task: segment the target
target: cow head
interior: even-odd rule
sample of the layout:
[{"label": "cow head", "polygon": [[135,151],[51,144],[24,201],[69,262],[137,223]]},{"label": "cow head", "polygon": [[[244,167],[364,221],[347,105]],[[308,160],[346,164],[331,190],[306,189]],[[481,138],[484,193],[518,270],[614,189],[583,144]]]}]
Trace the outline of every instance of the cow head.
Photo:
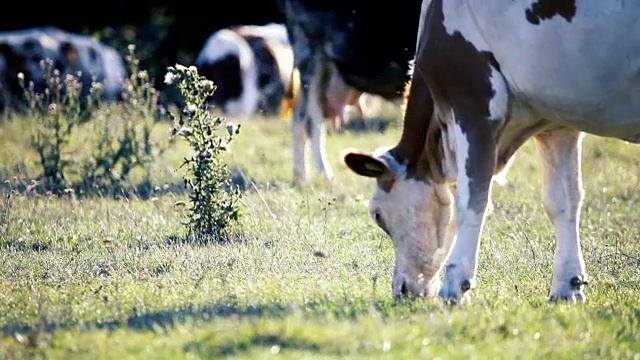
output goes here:
[{"label": "cow head", "polygon": [[354,172],[359,175],[376,179],[376,186],[369,204],[369,211],[373,221],[390,236],[393,242],[395,255],[395,266],[392,283],[393,296],[435,296],[439,287],[439,279],[438,275],[448,256],[452,246],[452,238],[446,234],[451,220],[453,208],[453,196],[448,184],[443,181],[434,181],[420,168],[426,161],[421,161],[417,168],[397,159],[393,150],[380,149],[373,154],[366,154],[353,150],[347,150],[343,156],[344,163]]}]

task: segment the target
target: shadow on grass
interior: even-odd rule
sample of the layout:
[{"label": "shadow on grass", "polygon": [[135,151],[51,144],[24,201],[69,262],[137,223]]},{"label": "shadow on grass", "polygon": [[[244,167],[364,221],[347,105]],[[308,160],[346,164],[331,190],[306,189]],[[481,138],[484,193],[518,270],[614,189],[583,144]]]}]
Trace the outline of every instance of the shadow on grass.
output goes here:
[{"label": "shadow on grass", "polygon": [[13,240],[5,237],[6,238],[0,239],[0,249],[10,250],[20,252],[42,252],[46,251],[50,249],[50,244],[45,242],[40,242],[38,241],[34,242],[17,240]]},{"label": "shadow on grass", "polygon": [[[135,199],[148,200],[152,198],[167,195],[184,195],[187,191],[183,182],[179,181],[162,185],[154,185],[148,180],[135,184],[120,184],[112,186],[92,185],[81,183],[75,183],[67,188],[56,191],[52,191],[45,188],[41,183],[36,180],[28,182],[13,182],[6,180],[0,184],[0,194],[16,193],[22,196],[33,197],[51,196],[60,198],[69,197],[74,197],[79,199],[99,197],[102,198],[125,199]],[[231,177],[231,182],[234,186],[238,186],[240,190],[244,192],[253,190],[251,183],[256,181],[247,177],[245,169],[238,167],[234,167],[230,169]]]},{"label": "shadow on grass", "polygon": [[397,121],[393,119],[384,117],[372,117],[364,119],[360,118],[355,118],[348,121],[340,131],[347,132],[355,133],[376,132],[383,133],[390,127],[397,126]]},{"label": "shadow on grass", "polygon": [[4,336],[11,336],[17,334],[27,335],[66,329],[79,329],[83,330],[100,329],[116,330],[122,328],[140,331],[167,331],[178,325],[193,321],[210,322],[218,318],[230,318],[245,319],[268,318],[280,319],[297,312],[301,312],[311,316],[322,317],[328,316],[344,319],[354,319],[374,312],[384,317],[403,315],[414,313],[432,312],[439,307],[425,303],[423,299],[411,300],[396,300],[392,299],[384,300],[348,299],[342,301],[328,300],[319,300],[302,305],[265,304],[243,305],[236,303],[232,300],[201,306],[189,306],[177,309],[140,313],[135,307],[130,316],[125,319],[109,321],[86,322],[82,321],[62,323],[49,320],[49,316],[42,316],[41,320],[35,324],[13,323],[2,326]]},{"label": "shadow on grass", "polygon": [[325,354],[329,352],[335,355],[340,355],[341,351],[331,351],[321,344],[310,339],[302,338],[293,334],[273,333],[261,334],[253,332],[247,336],[233,338],[226,342],[215,341],[217,339],[206,339],[203,341],[191,342],[184,346],[184,350],[188,352],[194,352],[200,354],[204,357],[225,357],[235,355],[246,352],[255,347],[272,348],[277,347],[276,353],[282,350],[288,350],[292,349],[308,351],[317,353],[321,352]]}]

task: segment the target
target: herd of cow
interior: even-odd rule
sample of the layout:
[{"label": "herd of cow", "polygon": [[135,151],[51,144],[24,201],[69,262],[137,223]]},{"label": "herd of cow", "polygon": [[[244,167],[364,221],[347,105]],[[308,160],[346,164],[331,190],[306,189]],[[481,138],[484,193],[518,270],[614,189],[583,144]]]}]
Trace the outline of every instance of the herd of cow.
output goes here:
[{"label": "herd of cow", "polygon": [[[224,115],[249,119],[258,114],[293,118],[294,150],[293,174],[298,180],[306,177],[305,154],[306,140],[310,138],[317,171],[333,178],[324,148],[325,127],[327,123],[335,130],[344,126],[347,120],[344,112],[350,107],[355,110],[359,118],[365,118],[365,105],[375,98],[393,101],[397,106],[403,103],[406,85],[410,79],[410,62],[413,57],[420,0],[402,0],[396,10],[361,0],[319,2],[304,0],[289,1],[281,0],[280,7],[286,22],[261,25],[240,25],[214,31],[193,61],[200,73],[218,85],[209,103]],[[22,74],[25,83],[33,82],[35,91],[42,91],[45,83],[41,64],[44,59],[51,59],[52,66],[62,74],[79,74],[84,94],[88,93],[92,82],[102,83],[104,100],[117,101],[120,97],[127,74],[122,56],[112,47],[85,35],[70,33],[53,26],[0,32],[0,112],[24,109],[23,91],[17,74]],[[298,111],[292,111],[296,102]],[[394,25],[385,28],[384,23]]]},{"label": "herd of cow", "polygon": [[[373,221],[393,239],[396,260],[392,283],[393,295],[439,295],[445,299],[459,300],[475,287],[481,236],[495,175],[509,167],[517,150],[530,138],[537,142],[542,161],[542,202],[554,227],[556,238],[550,299],[585,301],[584,288],[588,281],[580,243],[579,224],[583,197],[581,165],[581,141],[585,133],[640,143],[640,25],[640,2],[611,1],[541,0],[399,0],[391,3],[366,0],[279,0],[286,23],[263,26],[240,26],[218,31],[209,38],[195,62],[200,71],[220,86],[212,101],[228,114],[250,117],[259,111],[275,114],[283,111],[283,104],[293,104],[294,178],[305,179],[305,146],[309,138],[317,171],[333,178],[324,148],[325,119],[341,121],[345,105],[355,105],[364,93],[404,103],[403,132],[397,144],[368,154],[353,150],[344,153],[343,163],[356,174],[377,180],[369,208]],[[52,28],[0,34],[0,70],[4,95],[15,91],[17,71],[38,80],[37,62],[49,55],[63,73],[85,68],[107,84],[107,95],[116,99],[123,73],[122,62],[111,49],[80,35],[67,34]],[[439,272],[445,270],[444,284],[440,285]],[[450,230],[455,209],[456,228]],[[456,184],[454,195],[450,185]]]}]

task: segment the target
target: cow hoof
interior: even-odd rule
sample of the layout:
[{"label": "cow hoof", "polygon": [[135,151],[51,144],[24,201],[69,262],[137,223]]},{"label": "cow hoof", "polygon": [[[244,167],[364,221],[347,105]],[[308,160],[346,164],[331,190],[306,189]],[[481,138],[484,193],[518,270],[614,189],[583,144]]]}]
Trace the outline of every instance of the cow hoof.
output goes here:
[{"label": "cow hoof", "polygon": [[469,291],[475,287],[475,280],[472,279],[462,278],[462,280],[458,280],[459,276],[455,276],[455,265],[449,265],[447,268],[447,275],[444,283],[439,292],[439,296],[447,302],[447,303],[454,304],[461,302],[468,297]]},{"label": "cow hoof", "polygon": [[584,293],[584,286],[589,284],[586,276],[575,276],[570,279],[568,283],[564,284],[557,284],[560,286],[552,286],[552,291],[550,292],[549,299],[550,302],[566,302],[572,304],[579,303],[583,303],[586,301],[586,297]]}]

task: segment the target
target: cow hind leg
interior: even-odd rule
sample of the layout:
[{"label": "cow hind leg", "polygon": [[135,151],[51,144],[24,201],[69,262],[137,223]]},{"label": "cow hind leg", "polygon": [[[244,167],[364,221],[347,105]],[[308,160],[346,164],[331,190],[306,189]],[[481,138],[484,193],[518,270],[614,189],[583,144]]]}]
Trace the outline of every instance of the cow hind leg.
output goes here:
[{"label": "cow hind leg", "polygon": [[584,293],[584,287],[587,283],[587,277],[579,237],[579,223],[583,192],[581,177],[581,149],[582,133],[569,129],[561,129],[542,133],[536,136],[536,143],[542,158],[542,168],[543,178],[542,199],[547,213],[554,226],[556,234],[556,239],[552,282],[549,296],[552,301],[563,300],[574,302],[582,302],[586,300]]},{"label": "cow hind leg", "polygon": [[301,139],[308,137],[311,142],[311,150],[318,174],[324,174],[329,181],[333,179],[333,171],[328,161],[325,147],[326,139],[326,126],[324,118],[323,105],[327,66],[326,62],[319,53],[300,69],[301,82],[302,86],[298,107],[295,112],[293,124],[294,142],[294,173],[295,181],[306,179],[305,148],[306,142]]}]

